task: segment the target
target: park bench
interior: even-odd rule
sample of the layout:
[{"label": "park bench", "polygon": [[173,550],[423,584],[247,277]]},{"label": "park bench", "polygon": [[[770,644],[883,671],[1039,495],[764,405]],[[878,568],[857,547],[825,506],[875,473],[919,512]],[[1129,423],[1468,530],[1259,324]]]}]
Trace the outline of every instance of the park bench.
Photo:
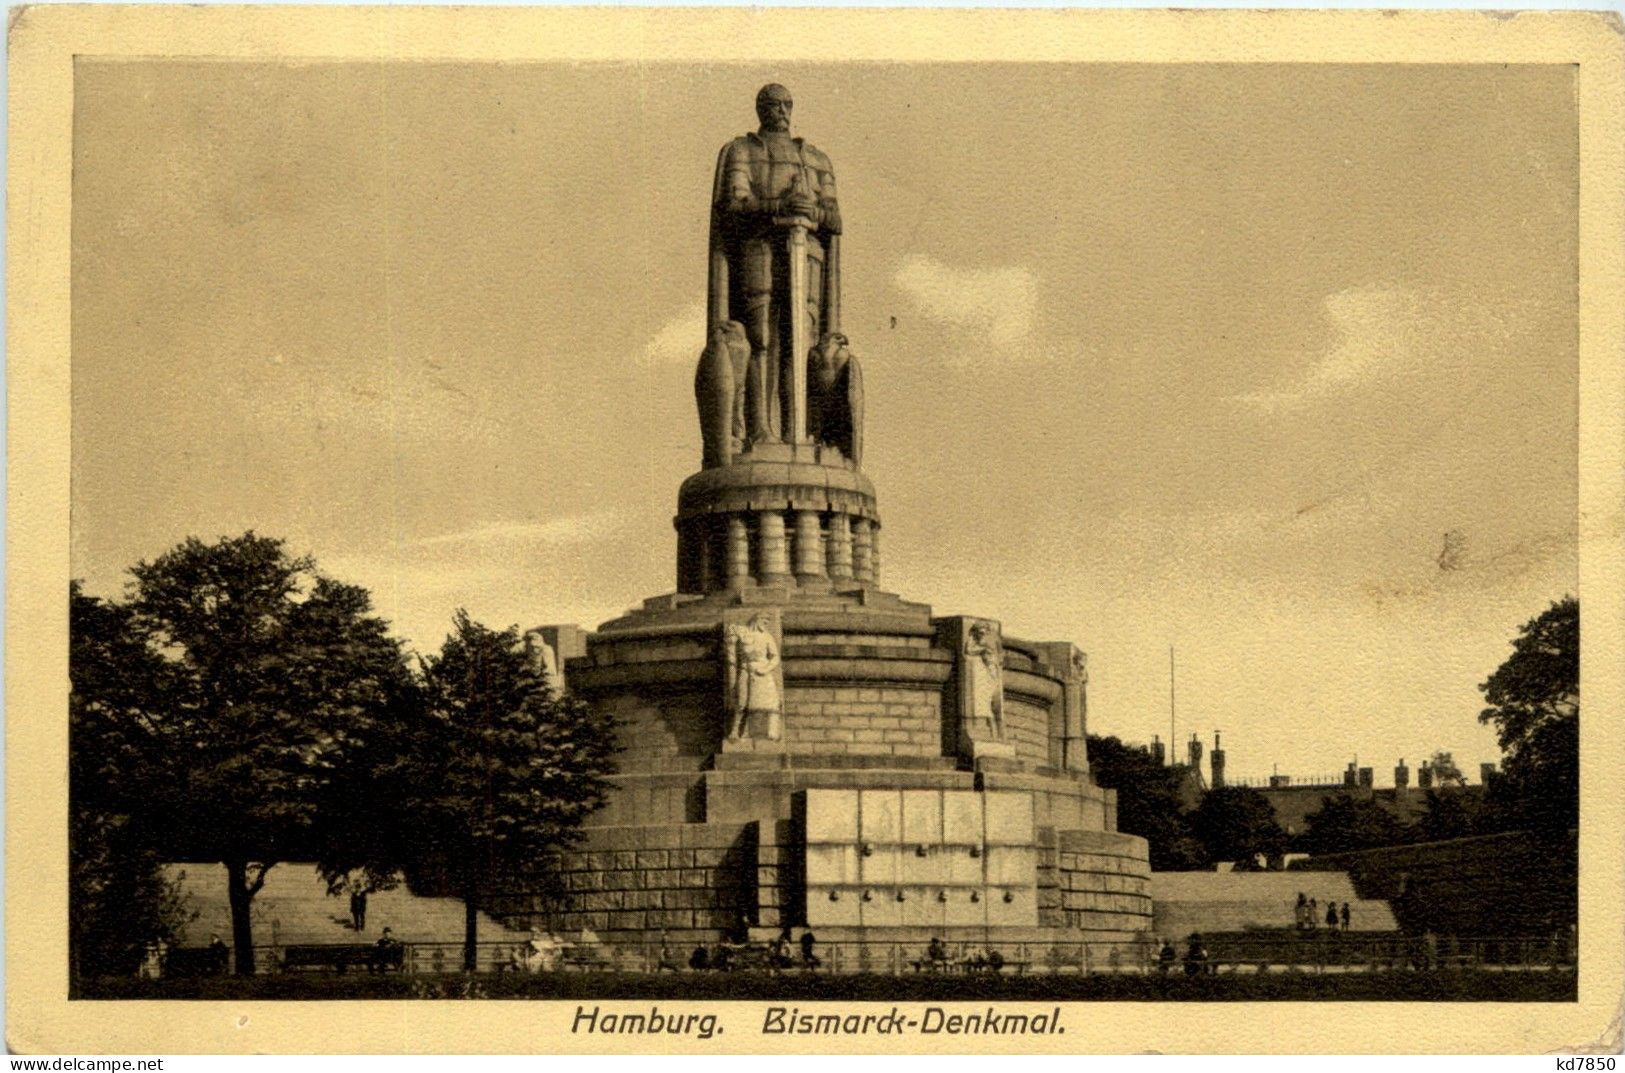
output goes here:
[{"label": "park bench", "polygon": [[230,955],[224,960],[213,950],[208,947],[175,947],[170,950],[165,962],[165,975],[173,977],[198,977],[220,975],[230,972]]},{"label": "park bench", "polygon": [[404,967],[405,947],[399,944],[383,947],[372,944],[324,944],[320,945],[295,945],[286,948],[282,961],[283,971],[312,968],[327,969],[342,973],[353,966],[379,971],[400,970]]}]

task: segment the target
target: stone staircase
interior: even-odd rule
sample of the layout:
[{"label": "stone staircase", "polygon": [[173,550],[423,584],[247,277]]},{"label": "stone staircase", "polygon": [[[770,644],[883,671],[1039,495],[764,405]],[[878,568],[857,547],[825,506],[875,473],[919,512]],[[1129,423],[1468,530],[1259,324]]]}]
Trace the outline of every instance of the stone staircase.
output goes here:
[{"label": "stone staircase", "polygon": [[1180,939],[1194,932],[1202,934],[1267,930],[1294,931],[1294,911],[1299,892],[1317,900],[1322,931],[1327,901],[1350,904],[1350,930],[1365,933],[1389,933],[1399,928],[1387,901],[1359,899],[1346,872],[1228,872],[1152,872],[1150,888],[1153,904],[1153,932],[1160,937]]},{"label": "stone staircase", "polygon": [[[348,894],[328,896],[325,884],[311,863],[282,863],[273,867],[252,904],[253,935],[255,946],[306,944],[375,942],[386,925],[402,943],[461,943],[464,932],[464,904],[456,898],[415,897],[403,886],[369,895],[365,931],[357,933],[350,925]],[[183,929],[181,946],[205,946],[212,932],[231,943],[231,921],[224,866],[219,863],[170,863],[164,866],[166,876],[180,879],[188,913],[197,914]],[[507,930],[501,923],[482,913],[479,919],[479,941],[525,940],[529,933]]]}]

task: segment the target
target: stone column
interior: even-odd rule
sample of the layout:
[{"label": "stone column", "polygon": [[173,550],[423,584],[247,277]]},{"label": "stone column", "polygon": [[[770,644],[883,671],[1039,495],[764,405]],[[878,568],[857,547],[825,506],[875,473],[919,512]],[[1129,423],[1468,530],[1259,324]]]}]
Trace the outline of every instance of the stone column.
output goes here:
[{"label": "stone column", "polygon": [[872,582],[878,585],[881,579],[880,527],[876,525],[871,525],[869,541],[869,554],[871,578]]},{"label": "stone column", "polygon": [[718,571],[715,543],[713,536],[714,529],[711,517],[701,518],[694,528],[693,538],[695,542],[695,571],[699,592],[709,592],[714,589]]},{"label": "stone column", "polygon": [[795,511],[795,573],[799,579],[808,580],[825,576],[824,554],[819,516],[817,512],[809,510]]},{"label": "stone column", "polygon": [[737,589],[745,586],[750,579],[750,562],[749,531],[745,518],[737,513],[727,516],[726,554],[725,567],[726,583],[729,588]]},{"label": "stone column", "polygon": [[765,511],[758,516],[758,553],[759,559],[757,577],[762,584],[782,583],[791,580],[784,515],[776,511]]},{"label": "stone column", "polygon": [[837,512],[830,516],[826,546],[828,576],[836,580],[850,580],[853,576],[853,551],[849,515]]},{"label": "stone column", "polygon": [[867,518],[853,518],[851,524],[851,549],[854,578],[861,582],[871,583],[875,580],[871,556],[871,524]]},{"label": "stone column", "polygon": [[703,592],[703,582],[696,575],[695,535],[692,525],[681,525],[677,531],[676,570],[677,588],[679,592]]}]

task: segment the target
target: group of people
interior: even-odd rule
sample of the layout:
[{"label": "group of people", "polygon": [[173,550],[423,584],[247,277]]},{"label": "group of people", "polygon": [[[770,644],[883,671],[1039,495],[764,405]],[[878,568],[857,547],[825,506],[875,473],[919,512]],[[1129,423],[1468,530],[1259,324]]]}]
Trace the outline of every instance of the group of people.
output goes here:
[{"label": "group of people", "polygon": [[821,967],[822,960],[816,953],[816,936],[810,929],[804,930],[797,940],[790,927],[785,927],[778,936],[764,945],[751,942],[746,925],[742,923],[729,931],[723,942],[712,948],[701,946],[694,948],[688,960],[688,968],[696,971],[746,969],[763,967],[776,971],[798,968],[811,971]]},{"label": "group of people", "polygon": [[169,953],[169,944],[165,938],[159,936],[145,944],[142,959],[137,968],[137,976],[142,979],[158,980],[163,977]]},{"label": "group of people", "polygon": [[[1199,933],[1192,933],[1188,939],[1187,950],[1182,963],[1185,975],[1199,975],[1212,970],[1209,953]],[[1167,938],[1163,943],[1157,959],[1158,972],[1163,975],[1168,975],[1179,960],[1179,956],[1172,940]]]},{"label": "group of people", "polygon": [[1336,901],[1328,901],[1323,916],[1320,910],[1318,900],[1312,897],[1307,897],[1304,892],[1298,892],[1295,910],[1295,925],[1299,931],[1315,931],[1323,919],[1328,930],[1349,930],[1351,917],[1350,904],[1346,901],[1342,903],[1340,911]]},{"label": "group of people", "polygon": [[915,965],[918,970],[945,971],[960,969],[969,972],[987,971],[997,973],[1005,967],[1005,959],[1002,953],[996,949],[980,950],[957,957],[950,957],[947,946],[938,936],[932,936],[927,946],[925,959]]}]

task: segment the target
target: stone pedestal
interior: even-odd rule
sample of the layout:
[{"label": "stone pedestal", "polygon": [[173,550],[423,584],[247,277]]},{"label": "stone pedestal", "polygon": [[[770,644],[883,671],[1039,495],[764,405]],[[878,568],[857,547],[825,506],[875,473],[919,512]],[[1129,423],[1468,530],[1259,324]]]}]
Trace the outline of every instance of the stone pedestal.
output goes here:
[{"label": "stone pedestal", "polygon": [[826,581],[872,584],[877,582],[875,546],[878,522],[873,486],[836,448],[810,444],[769,443],[752,446],[725,465],[705,469],[685,481],[679,494],[677,576],[679,593],[701,595],[761,585],[803,584],[821,588]]},{"label": "stone pedestal", "polygon": [[968,744],[969,756],[973,763],[982,767],[984,762],[989,760],[998,761],[1015,761],[1016,751],[1014,745],[1007,742],[987,740],[971,740]]},{"label": "stone pedestal", "polygon": [[[708,344],[695,378],[705,467],[682,482],[676,511],[676,588],[588,634],[550,633],[572,693],[614,719],[621,753],[611,795],[586,828],[582,844],[563,853],[558,887],[529,893],[523,875],[503,883],[487,908],[513,923],[571,932],[586,928],[628,946],[710,944],[745,923],[766,939],[783,927],[817,927],[830,971],[904,971],[933,937],[1036,964],[1088,967],[1134,946],[1150,922],[1145,841],[1115,832],[1115,798],[1086,774],[1083,656],[1070,645],[1009,639],[993,618],[943,618],[881,589],[881,526],[874,487],[863,472],[864,375],[840,323],[840,217],[829,160],[799,139],[800,170],[752,166],[765,142],[742,137],[724,150],[709,211]],[[763,129],[786,134],[790,101],[783,87],[767,86],[757,100]],[[759,275],[740,273],[750,243],[766,237],[775,252],[770,294]],[[809,215],[762,221],[754,208],[765,200]]]}]

